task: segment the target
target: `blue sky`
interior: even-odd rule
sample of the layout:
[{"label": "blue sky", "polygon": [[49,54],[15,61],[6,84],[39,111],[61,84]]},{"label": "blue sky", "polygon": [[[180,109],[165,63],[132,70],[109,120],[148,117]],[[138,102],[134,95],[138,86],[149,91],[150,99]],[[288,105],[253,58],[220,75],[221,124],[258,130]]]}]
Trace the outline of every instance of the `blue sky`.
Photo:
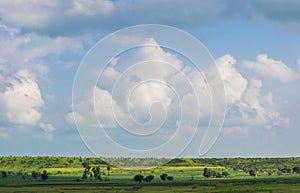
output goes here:
[{"label": "blue sky", "polygon": [[[227,104],[224,123],[218,140],[205,156],[214,157],[258,156],[299,156],[300,121],[299,117],[300,79],[300,4],[298,0],[278,1],[267,0],[253,1],[178,1],[158,1],[154,0],[130,1],[121,0],[113,1],[98,0],[92,1],[19,1],[15,2],[3,0],[0,4],[0,155],[46,155],[91,156],[95,155],[84,145],[74,121],[73,116],[82,118],[85,127],[93,127],[88,117],[90,112],[78,103],[82,115],[72,108],[72,92],[75,75],[84,56],[97,42],[109,34],[122,28],[140,24],[160,24],[173,26],[189,33],[201,41],[206,47],[214,58],[224,85]],[[164,88],[153,83],[137,87],[134,103],[124,104],[120,92],[114,96],[111,90],[105,90],[111,82],[120,78],[120,69],[127,67],[134,61],[144,61],[152,57],[159,60],[165,60],[184,72],[188,72],[188,77],[197,91],[204,81],[193,70],[187,71],[183,69],[188,66],[187,62],[175,53],[159,46],[160,42],[153,37],[148,37],[143,43],[155,45],[155,48],[141,48],[136,50],[136,55],[130,52],[119,57],[116,66],[112,65],[107,70],[107,75],[101,78],[96,90],[99,112],[95,112],[105,124],[96,127],[110,128],[109,133],[125,146],[142,148],[143,141],[145,146],[163,142],[156,139],[135,141],[124,136],[124,131],[119,131],[111,115],[110,108],[116,108],[119,116],[123,116],[123,109],[127,104],[134,109],[133,114],[140,120],[148,119],[142,113],[148,102],[144,99],[150,96],[150,100],[158,100],[169,108],[171,117],[165,126],[172,130],[176,122],[174,117],[178,117],[175,103],[168,101],[177,98]],[[181,156],[198,156],[198,151],[204,131],[197,125],[199,132]],[[147,76],[146,71],[151,74],[151,68],[163,72],[172,72],[162,64],[149,64],[137,71],[143,76]],[[153,110],[160,118],[160,107],[153,106]],[[200,104],[206,110],[205,93]],[[105,106],[108,99],[116,103],[111,106]],[[200,111],[202,121],[206,119],[205,112]],[[81,102],[86,105],[89,98],[82,98]],[[190,109],[185,112],[190,115],[196,109]],[[123,82],[122,88],[131,88]],[[110,146],[101,148],[111,151]],[[148,56],[149,50],[154,55]],[[161,76],[152,71],[153,75]],[[177,83],[178,89],[182,83]],[[185,107],[189,107],[187,102]]]}]

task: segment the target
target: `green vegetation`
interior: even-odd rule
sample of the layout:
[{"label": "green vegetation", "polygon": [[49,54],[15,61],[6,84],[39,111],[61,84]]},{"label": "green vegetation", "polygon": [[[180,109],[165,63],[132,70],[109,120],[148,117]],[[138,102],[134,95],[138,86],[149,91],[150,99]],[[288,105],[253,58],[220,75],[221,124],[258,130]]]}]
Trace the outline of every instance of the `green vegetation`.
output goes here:
[{"label": "green vegetation", "polygon": [[[0,157],[0,192],[274,192],[300,192],[300,158],[201,158],[180,158],[174,159],[165,164],[158,167],[149,168],[155,163],[165,163],[166,159],[144,158],[110,158],[113,162],[123,166],[127,166],[127,168],[119,168],[109,164],[100,158],[60,157],[49,156],[43,157],[34,157],[26,156],[20,157],[11,156],[7,157]],[[133,166],[130,169],[125,162],[130,160]]]}]

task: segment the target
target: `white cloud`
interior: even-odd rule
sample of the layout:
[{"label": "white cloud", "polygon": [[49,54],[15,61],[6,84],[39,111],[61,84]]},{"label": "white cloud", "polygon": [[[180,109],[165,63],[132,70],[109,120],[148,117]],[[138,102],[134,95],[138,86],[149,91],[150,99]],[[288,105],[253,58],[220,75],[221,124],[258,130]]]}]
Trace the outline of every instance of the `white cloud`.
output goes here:
[{"label": "white cloud", "polygon": [[[120,117],[122,113],[116,102],[112,98],[111,94],[106,90],[96,87],[94,88],[90,88],[88,92],[84,97],[77,102],[75,111],[68,114],[66,118],[68,122],[73,123],[75,118],[76,123],[79,125],[94,127],[109,128],[116,126],[116,123],[113,112],[119,117]],[[99,123],[93,118],[97,116],[98,117]]]},{"label": "white cloud", "polygon": [[240,101],[242,96],[245,91],[247,87],[247,81],[237,70],[234,66],[236,62],[236,60],[230,55],[228,54],[222,57],[221,57],[216,60],[216,64],[220,73],[222,79],[224,84],[227,102],[229,104],[231,104],[237,101]]},{"label": "white cloud", "polygon": [[255,80],[251,80],[249,87],[245,93],[243,97],[242,105],[246,105],[246,108],[248,108],[248,111],[244,112],[242,112],[244,117],[246,121],[247,119],[248,124],[251,124],[251,121],[255,121],[256,124],[266,127],[266,128],[271,127],[277,124],[281,118],[280,119],[280,114],[277,110],[276,106],[273,102],[273,96],[271,92],[265,93],[267,94],[262,94],[261,90],[262,88],[262,82],[261,80],[257,80],[253,79]]},{"label": "white cloud", "polygon": [[17,30],[1,24],[0,29],[0,66],[9,74],[28,69],[33,73],[34,73],[36,77],[46,75],[50,70],[50,65],[58,65],[56,64],[50,63],[43,58],[48,57],[61,55],[66,50],[70,51],[74,53],[79,53],[81,50],[81,42],[74,39],[69,38],[59,37],[53,38],[44,36],[40,36],[34,33],[22,34]]},{"label": "white cloud", "polygon": [[132,1],[121,0],[115,1],[102,0],[86,1],[81,0],[65,1],[52,0],[51,2],[37,1],[32,0],[26,1],[18,1],[2,0],[0,3],[0,16],[3,22],[11,26],[14,26],[29,31],[34,31],[39,33],[55,35],[62,35],[79,34],[94,30],[108,30],[117,29],[124,26],[128,26],[143,23],[161,23],[179,27],[186,26],[216,25],[225,21],[237,18],[241,19],[250,20],[261,17],[270,20],[276,24],[283,26],[294,26],[299,29],[300,22],[299,19],[299,3],[297,0],[281,1],[272,1],[268,0],[256,1],[257,0],[242,3],[238,3],[234,1],[219,0],[203,1],[198,1],[188,0],[184,1],[176,0],[168,0],[162,1],[154,0]]},{"label": "white cloud", "polygon": [[52,132],[56,130],[56,129],[52,124],[48,123],[40,123],[39,125],[41,129],[45,131],[46,132]]},{"label": "white cloud", "polygon": [[20,71],[13,77],[8,80],[8,86],[6,87],[4,92],[0,94],[0,100],[2,108],[1,109],[1,113],[4,119],[10,123],[20,125],[30,126],[34,126],[38,123],[42,116],[38,109],[40,107],[44,104],[41,95],[40,90],[33,76],[29,72],[25,71]]},{"label": "white cloud", "polygon": [[[185,65],[177,56],[163,50],[154,39],[146,39],[145,46],[132,53],[128,53],[124,56],[120,56],[113,66],[110,65],[104,72],[102,77],[99,80],[99,88],[95,88],[95,101],[91,101],[87,99],[79,100],[81,104],[79,106],[83,113],[79,114],[75,112],[79,120],[88,120],[92,112],[85,112],[86,107],[95,105],[96,109],[96,113],[100,120],[103,127],[116,127],[116,117],[121,125],[131,128],[135,125],[132,121],[143,123],[148,121],[152,118],[157,118],[161,122],[163,118],[170,127],[174,121],[178,126],[178,113],[184,113],[190,116],[193,121],[195,116],[200,115],[200,124],[209,122],[210,115],[212,106],[210,92],[204,76],[197,70]],[[282,116],[280,112],[280,106],[274,103],[274,97],[272,92],[263,87],[261,79],[248,79],[242,75],[236,67],[236,60],[228,54],[219,58],[215,61],[224,84],[227,103],[227,112],[226,116],[225,127],[230,128],[236,128],[240,127],[249,128],[255,127],[268,128],[288,124],[288,119]],[[287,69],[281,62],[266,58],[266,56],[258,56],[258,62],[266,61],[274,65],[279,69]],[[188,88],[190,83],[199,98],[199,107],[197,107],[196,98]],[[165,85],[172,85],[179,96],[181,96],[182,101],[178,101],[172,90]],[[160,107],[156,106],[151,110],[152,104],[160,103]],[[149,80],[160,80],[160,82],[146,82]],[[182,110],[177,108],[179,103],[182,105]],[[165,112],[169,114],[165,118]],[[187,78],[190,82],[185,82]],[[154,126],[156,122],[151,122]],[[139,129],[136,124],[135,128]],[[113,87],[113,89],[106,88]]]},{"label": "white cloud", "polygon": [[[145,46],[141,47],[133,52],[129,51],[119,57],[114,63],[114,65],[109,65],[104,71],[98,82],[98,87],[90,89],[83,98],[75,100],[75,118],[81,120],[81,125],[89,125],[92,127],[97,127],[107,128],[118,127],[116,120],[122,126],[129,128],[132,132],[141,133],[149,133],[154,129],[158,127],[166,121],[168,124],[163,127],[177,126],[169,119],[180,119],[181,110],[178,106],[180,102],[177,98],[172,88],[168,87],[168,84],[177,81],[180,85],[176,87],[181,88],[183,94],[188,88],[183,83],[184,76],[177,75],[182,66],[182,61],[177,58],[177,56],[167,52],[162,49],[155,40],[150,38],[143,40]],[[100,124],[94,122],[95,112],[98,117]],[[91,107],[95,107],[95,111]],[[143,125],[146,121],[148,123]]]},{"label": "white cloud", "polygon": [[70,11],[69,9],[69,14],[74,15],[90,16],[101,15],[106,15],[110,13],[114,9],[114,5],[112,1],[106,0],[96,0],[92,1],[78,0],[74,0],[72,3],[73,5],[71,9]]},{"label": "white cloud", "polygon": [[[273,96],[272,92],[267,90],[267,88],[263,88],[262,80],[250,78],[248,81],[235,67],[236,60],[230,55],[226,55],[215,60],[224,84],[225,88],[225,92],[227,103],[227,109],[225,123],[225,128],[230,131],[234,130],[239,131],[249,128],[271,128],[275,126],[286,125],[288,124],[289,120],[280,114],[280,109],[279,105],[274,103]],[[274,60],[268,59],[266,61],[272,61]],[[280,62],[276,63],[281,66]],[[257,60],[261,62],[260,58]],[[247,133],[245,130],[243,133]]]},{"label": "white cloud", "polygon": [[25,31],[33,31],[55,34],[67,32],[72,34],[84,31],[92,28],[96,25],[107,23],[112,23],[103,19],[114,10],[114,2],[107,0],[102,0],[84,1],[80,0],[68,1],[65,2],[56,0],[49,2],[41,2],[30,0],[25,2],[21,1],[17,1],[13,3],[5,0],[0,2],[0,16],[3,22],[11,26],[17,27]]},{"label": "white cloud", "polygon": [[300,78],[300,74],[299,74],[295,72],[285,64],[281,61],[277,61],[270,58],[266,55],[265,54],[263,55],[258,55],[256,59],[256,61],[246,61],[244,62],[244,66],[248,69],[252,71],[261,78],[264,79],[269,79],[278,80],[284,82],[288,82],[299,79]]},{"label": "white cloud", "polygon": [[[41,119],[44,121],[50,122],[44,119],[51,119],[52,115],[46,115],[47,108],[49,109],[48,103],[45,104],[41,96],[41,90],[46,93],[43,93],[44,96],[49,95],[50,89],[44,89],[52,86],[53,85],[45,85],[51,81],[52,84],[55,80],[49,79],[50,77],[49,73],[53,68],[57,69],[61,63],[60,55],[66,52],[68,53],[68,59],[62,58],[63,61],[70,60],[69,54],[80,54],[82,47],[80,40],[62,37],[52,37],[42,36],[35,33],[23,33],[19,30],[0,23],[0,82],[1,104],[1,114],[3,114],[1,121],[3,123],[22,125],[28,127],[38,126]],[[45,88],[40,90],[41,86]]]},{"label": "white cloud", "polygon": [[[99,128],[106,128],[109,134],[115,141],[118,137],[119,143],[128,144],[134,143],[134,140],[128,140],[120,126],[124,126],[134,133],[141,134],[147,134],[156,129],[161,120],[165,121],[160,131],[156,133],[158,141],[169,139],[178,126],[186,129],[186,135],[194,132],[196,127],[208,124],[212,106],[207,81],[199,71],[183,62],[180,57],[161,48],[155,40],[151,39],[144,40],[145,45],[134,50],[130,50],[124,54],[118,55],[118,59],[112,65],[108,65],[100,78],[96,88],[86,88],[88,93],[82,92],[82,98],[75,98],[75,103],[74,114],[77,121],[84,137],[93,137],[96,141],[106,136],[100,136]],[[263,81],[257,77],[246,77],[242,75],[237,67],[237,60],[228,54],[217,59],[216,64],[224,84],[228,108],[225,123],[225,127],[231,132],[238,131],[247,134],[255,129],[269,129],[287,125],[288,121],[282,113],[276,97],[268,88],[263,87]],[[200,99],[199,107],[192,92],[187,83],[191,83]],[[174,89],[178,92],[182,101],[176,101],[176,96],[170,87],[166,87],[166,84],[172,85]],[[199,125],[193,125],[198,115],[200,115],[200,121]],[[184,120],[180,120],[180,112],[184,115]],[[96,115],[100,121],[100,125],[95,118]],[[152,82],[147,80],[160,80],[157,82]],[[147,142],[145,141],[143,145],[147,146]],[[92,130],[86,129],[92,126]],[[182,104],[182,109],[178,108]],[[70,113],[67,118],[70,119]],[[152,121],[151,118],[158,121]],[[188,78],[187,82],[183,81]],[[190,130],[186,128],[194,128]]]},{"label": "white cloud", "polygon": [[112,58],[109,64],[111,66],[115,66],[118,61],[118,58],[114,57],[115,58]]},{"label": "white cloud", "polygon": [[111,88],[116,80],[117,80],[118,77],[119,79],[120,73],[112,67],[108,66],[108,67],[104,69],[103,74],[102,72],[100,83],[101,87],[106,88]]},{"label": "white cloud", "polygon": [[[162,110],[162,108],[167,109],[169,109],[172,101],[171,96],[170,90],[168,87],[161,83],[155,82],[147,82],[149,83],[144,83],[137,87],[136,88],[133,92],[129,99],[128,104],[130,110],[133,117],[136,121],[141,122],[149,121],[150,118],[155,121],[156,120],[160,117],[164,117],[164,113],[167,113]],[[153,108],[155,107],[155,103],[162,105],[161,108]]]},{"label": "white cloud", "polygon": [[102,89],[96,87],[94,91],[95,97],[93,103],[96,109],[95,113],[96,111],[99,121],[100,119],[100,127],[104,128],[107,127],[114,127],[116,126],[116,122],[114,116],[114,112],[117,117],[120,117],[120,113],[122,113],[116,102],[112,97],[110,93],[106,90],[102,90]]},{"label": "white cloud", "polygon": [[[210,85],[207,85],[207,81],[203,75],[197,70],[193,69],[189,69],[189,71],[191,71],[188,76],[188,77],[193,85],[193,87],[196,93],[199,98],[198,103],[199,101],[200,110],[199,108],[201,119],[210,119],[209,118],[212,108],[212,99],[209,87],[208,86]],[[191,114],[194,110],[192,110],[196,107],[193,100],[188,100],[186,98],[184,102],[183,102],[186,106],[187,108],[189,105],[190,109]],[[192,96],[187,96],[187,98],[191,99]],[[206,120],[207,123],[208,120]],[[184,71],[186,70],[185,68]]]}]

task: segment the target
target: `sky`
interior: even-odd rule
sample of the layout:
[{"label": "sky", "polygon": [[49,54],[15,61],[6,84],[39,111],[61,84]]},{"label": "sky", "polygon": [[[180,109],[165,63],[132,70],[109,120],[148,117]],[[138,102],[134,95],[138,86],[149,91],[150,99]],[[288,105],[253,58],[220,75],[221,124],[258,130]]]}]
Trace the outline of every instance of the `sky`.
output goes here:
[{"label": "sky", "polygon": [[[1,0],[0,5],[0,155],[48,155],[71,156],[141,156],[220,157],[263,157],[300,156],[300,119],[298,111],[300,107],[300,2],[296,0],[252,0],[248,1],[228,0],[196,1],[162,0],[120,0],[110,1],[106,0],[40,1],[29,0],[23,1]],[[186,55],[161,45],[173,41],[178,42],[186,53],[199,53],[199,57],[211,59],[211,65],[199,71]],[[143,24],[161,24],[162,29],[171,30],[174,37],[159,38],[159,30],[151,32],[146,30],[141,34],[129,36],[122,29]],[[196,49],[184,42],[192,37],[200,42],[203,48]],[[101,58],[110,56],[114,49],[119,47],[125,49],[101,64]],[[204,155],[199,155],[199,146],[207,144],[208,148]],[[212,138],[205,139],[205,132],[215,130]],[[86,71],[83,70],[93,62],[93,66]],[[126,49],[133,45],[140,45],[132,49]],[[108,137],[114,144],[107,143]],[[216,125],[212,115],[218,120]],[[159,147],[157,151],[150,149]]]}]

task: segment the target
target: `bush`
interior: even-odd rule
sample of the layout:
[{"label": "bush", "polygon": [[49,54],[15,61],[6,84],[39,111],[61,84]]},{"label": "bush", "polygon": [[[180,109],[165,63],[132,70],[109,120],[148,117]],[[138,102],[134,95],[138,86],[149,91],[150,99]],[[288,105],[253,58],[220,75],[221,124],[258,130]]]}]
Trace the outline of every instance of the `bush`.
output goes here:
[{"label": "bush", "polygon": [[173,181],[175,179],[171,176],[167,176],[167,180],[169,181]]},{"label": "bush", "polygon": [[45,169],[41,175],[41,179],[44,181],[48,179],[48,174],[46,170]]},{"label": "bush", "polygon": [[7,177],[7,172],[6,171],[2,171],[1,173],[2,177]]},{"label": "bush", "polygon": [[145,177],[144,180],[145,181],[150,183],[154,178],[154,176],[153,175],[149,175]]},{"label": "bush", "polygon": [[40,176],[39,172],[33,171],[31,174],[31,176],[35,179],[36,179]]},{"label": "bush", "polygon": [[203,176],[207,178],[211,177],[211,172],[209,168],[204,168],[203,175]]},{"label": "bush", "polygon": [[229,175],[229,173],[225,171],[226,172],[224,172],[221,174],[225,177],[228,177]]},{"label": "bush", "polygon": [[133,180],[138,182],[141,183],[143,181],[144,177],[144,176],[139,174],[139,175],[134,176],[133,179]]},{"label": "bush", "polygon": [[166,180],[168,175],[164,173],[165,174],[160,175],[161,180],[164,181]]},{"label": "bush", "polygon": [[256,172],[254,170],[250,170],[249,172],[250,176],[257,176]]}]

